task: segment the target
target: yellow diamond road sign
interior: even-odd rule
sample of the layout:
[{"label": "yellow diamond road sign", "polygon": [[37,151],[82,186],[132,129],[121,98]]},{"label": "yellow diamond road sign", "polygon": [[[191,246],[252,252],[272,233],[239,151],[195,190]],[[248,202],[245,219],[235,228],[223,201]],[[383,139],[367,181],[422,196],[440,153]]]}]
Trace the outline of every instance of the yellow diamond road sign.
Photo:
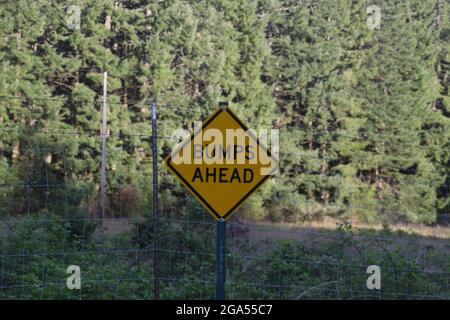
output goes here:
[{"label": "yellow diamond road sign", "polygon": [[228,219],[237,208],[272,175],[278,171],[278,161],[258,139],[254,131],[248,129],[236,115],[228,108],[219,108],[208,118],[202,124],[197,130],[176,147],[165,160],[167,167],[211,213],[217,220]]}]

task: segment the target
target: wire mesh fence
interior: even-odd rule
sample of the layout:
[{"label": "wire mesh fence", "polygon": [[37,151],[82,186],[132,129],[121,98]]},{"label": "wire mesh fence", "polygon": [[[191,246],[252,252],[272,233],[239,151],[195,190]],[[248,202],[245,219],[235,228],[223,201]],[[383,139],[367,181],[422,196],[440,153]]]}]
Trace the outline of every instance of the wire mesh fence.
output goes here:
[{"label": "wire mesh fence", "polygon": [[[359,236],[344,231],[327,233],[307,230],[286,230],[280,238],[280,228],[234,223],[228,225],[229,240],[227,262],[227,297],[234,299],[361,299],[370,298],[391,299],[448,299],[449,278],[448,267],[448,256],[439,249],[447,245],[445,241],[424,246],[416,239],[405,239],[401,240],[372,236]],[[1,299],[15,298],[30,299],[66,298],[77,299],[153,299],[152,222],[150,218],[120,218],[104,219],[100,225],[101,230],[89,237],[96,219],[45,219],[34,217],[25,221],[9,221],[10,226],[16,231],[10,245],[2,250],[1,261]],[[162,299],[213,299],[215,287],[215,224],[204,220],[202,211],[187,219],[175,219],[165,218],[161,220],[160,277]],[[367,267],[374,264],[380,266],[382,278],[382,290],[369,290],[366,285]],[[81,269],[81,290],[69,290],[66,283],[67,275],[66,270],[69,265],[78,265]],[[53,239],[41,234],[47,232],[55,233],[57,227],[66,233],[67,226],[73,230],[77,225],[81,235]]]},{"label": "wire mesh fence", "polygon": [[[139,161],[130,162],[126,157],[108,166],[106,212],[104,219],[99,214],[98,196],[99,185],[97,176],[78,178],[67,154],[68,148],[26,147],[18,152],[17,161],[21,177],[0,185],[1,198],[0,233],[1,246],[0,259],[0,299],[154,299],[154,240],[152,208],[151,132],[148,145],[108,146],[108,155],[116,155],[123,151]],[[344,221],[328,228],[310,224],[292,224],[254,223],[241,220],[239,211],[227,224],[227,270],[226,295],[228,299],[449,299],[450,266],[448,229],[424,236],[386,230],[359,229]],[[215,294],[216,266],[215,222],[208,212],[173,179],[167,177],[159,186],[160,230],[159,234],[160,292],[161,299],[213,299]],[[372,265],[379,266],[381,274],[381,289],[369,289],[367,268]],[[79,289],[69,289],[72,273],[67,271],[70,266],[79,266],[81,285]],[[101,148],[101,135],[89,135],[91,142],[85,149]],[[138,172],[138,181],[129,181],[128,175],[131,171]],[[165,177],[167,173],[159,157],[160,176]],[[81,159],[84,151],[82,146],[77,154]],[[158,139],[169,139],[164,133]],[[100,162],[89,165],[100,168]],[[331,204],[325,210],[334,210]]]},{"label": "wire mesh fence", "polygon": [[[219,96],[244,104],[239,115],[249,127],[280,130],[280,166],[287,164],[289,179],[278,179],[277,192],[290,195],[284,204],[272,209],[260,199],[255,208],[270,211],[265,220],[253,218],[260,211],[244,206],[227,222],[226,295],[228,299],[450,299],[450,215],[448,209],[449,180],[447,145],[433,141],[446,138],[437,122],[449,118],[444,103],[447,96],[447,37],[444,2],[355,1],[353,6],[321,4],[317,1],[259,5],[237,10],[238,15],[223,6],[205,5],[214,14],[202,14],[203,5],[151,4],[118,1],[109,9],[96,11],[89,3],[76,6],[49,4],[4,3],[2,43],[5,50],[0,107],[0,299],[155,299],[155,278],[162,299],[214,299],[216,282],[216,223],[212,217],[162,165],[163,156],[177,139],[172,133],[177,122],[191,129],[190,122],[211,113]],[[383,123],[395,115],[392,106],[408,105],[408,109],[399,110],[398,127],[386,131],[360,125],[364,107]],[[153,154],[149,94],[166,102],[158,107],[158,160]],[[152,163],[158,163],[159,233],[154,233]],[[100,200],[102,138],[107,137],[106,203]],[[421,108],[439,111],[445,116],[440,120],[424,112],[421,127],[430,132],[419,132],[413,140],[409,136],[418,127],[408,112],[412,111],[421,117]],[[421,217],[432,224],[387,225],[385,218],[391,215],[407,219]],[[101,102],[106,101],[111,115],[107,132],[101,132]],[[371,288],[369,266],[380,267],[381,288]],[[394,194],[387,205],[372,195],[378,187]],[[104,95],[100,99],[102,71],[111,73],[109,95],[104,81]],[[353,214],[372,219],[369,224],[357,224],[347,218]],[[81,286],[73,286],[74,277],[79,267]],[[309,27],[298,33],[298,21],[306,21]],[[78,25],[73,18],[71,9],[78,9]],[[286,117],[268,115],[274,111],[290,115]],[[155,273],[155,251],[161,271]],[[261,111],[245,105],[262,105]],[[353,146],[357,144],[358,154],[353,156]],[[377,172],[378,162],[386,170]],[[241,67],[234,60],[245,60]],[[423,156],[410,161],[416,153]]]}]

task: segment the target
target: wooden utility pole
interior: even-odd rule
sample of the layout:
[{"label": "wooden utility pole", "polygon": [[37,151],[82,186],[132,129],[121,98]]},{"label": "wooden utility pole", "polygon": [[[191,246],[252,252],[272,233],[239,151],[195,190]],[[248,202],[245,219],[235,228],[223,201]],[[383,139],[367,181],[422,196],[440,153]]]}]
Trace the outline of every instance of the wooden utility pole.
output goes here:
[{"label": "wooden utility pole", "polygon": [[103,91],[102,115],[102,126],[101,135],[102,139],[101,162],[101,175],[100,196],[100,207],[102,219],[105,217],[105,207],[106,185],[106,146],[107,124],[107,72],[104,72]]}]

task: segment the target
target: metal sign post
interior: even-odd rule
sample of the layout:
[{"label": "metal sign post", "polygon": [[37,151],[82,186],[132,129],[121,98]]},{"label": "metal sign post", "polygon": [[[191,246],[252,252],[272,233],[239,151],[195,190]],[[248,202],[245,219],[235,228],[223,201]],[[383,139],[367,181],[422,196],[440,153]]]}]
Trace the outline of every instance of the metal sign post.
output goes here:
[{"label": "metal sign post", "polygon": [[217,223],[216,258],[216,300],[225,300],[225,292],[226,270],[226,223],[224,219],[220,219]]},{"label": "metal sign post", "polygon": [[[208,210],[217,221],[216,258],[216,300],[225,300],[226,260],[226,221],[244,201],[278,170],[278,161],[260,141],[253,131],[249,130],[246,126],[228,106],[228,102],[221,102],[218,109],[203,121],[201,126],[174,148],[166,158],[165,163],[169,171],[175,175],[179,180]],[[210,142],[214,136],[214,143]]]},{"label": "metal sign post", "polygon": [[158,202],[158,168],[157,164],[158,160],[157,145],[157,126],[156,122],[157,118],[157,106],[155,100],[152,103],[152,140],[153,174],[153,225],[154,237],[153,242],[154,274],[154,299],[159,301],[160,297],[160,284],[159,280],[160,274],[159,247],[159,225]]}]

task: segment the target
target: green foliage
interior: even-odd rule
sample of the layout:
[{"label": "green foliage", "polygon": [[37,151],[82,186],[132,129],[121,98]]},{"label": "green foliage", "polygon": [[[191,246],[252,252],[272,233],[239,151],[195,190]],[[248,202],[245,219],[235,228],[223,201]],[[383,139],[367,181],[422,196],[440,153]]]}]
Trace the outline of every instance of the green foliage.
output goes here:
[{"label": "green foliage", "polygon": [[[109,197],[118,197],[124,184],[136,190],[136,199],[148,193],[150,146],[149,102],[155,98],[159,105],[159,133],[168,137],[177,127],[191,128],[192,122],[211,112],[220,100],[229,100],[237,113],[253,127],[259,127],[258,123],[272,123],[281,129],[281,175],[269,183],[242,210],[252,219],[299,221],[327,216],[355,217],[359,220],[393,222],[403,221],[432,223],[449,208],[448,180],[449,140],[449,2],[400,1],[396,0],[374,2],[382,11],[381,29],[371,30],[367,25],[366,1],[304,1],[301,5],[290,1],[196,1],[190,2],[172,1],[144,3],[132,1],[81,1],[81,29],[68,29],[66,6],[43,0],[30,4],[23,0],[6,2],[2,9],[0,31],[3,40],[1,46],[0,95],[18,98],[0,100],[0,123],[13,131],[0,131],[0,147],[3,155],[1,168],[13,168],[10,181],[25,179],[19,163],[28,160],[22,153],[33,147],[63,149],[70,180],[94,185],[93,193],[84,202],[95,201],[99,178],[100,142],[98,134],[100,127],[103,72],[108,71],[109,123],[107,176]],[[160,141],[160,155],[165,155],[173,143],[165,138]],[[123,211],[112,203],[108,209],[111,215],[121,215]],[[187,199],[173,199],[175,209]],[[111,20],[110,29],[104,27],[108,16]],[[139,210],[131,208],[127,214],[134,215]],[[173,182],[172,178],[163,177],[163,183]],[[54,98],[43,100],[33,98],[43,96]],[[80,134],[59,134],[73,131]]]},{"label": "green foliage", "polygon": [[[276,229],[262,231],[263,226],[253,225],[228,224],[227,271],[227,293],[229,298],[244,299],[356,299],[444,299],[448,298],[447,284],[450,268],[447,250],[434,245],[424,245],[419,238],[396,235],[388,231],[377,233],[371,230],[353,230],[349,224],[343,224],[338,231],[318,231],[303,241],[292,239],[262,238],[254,237],[259,232],[283,232]],[[62,222],[57,216],[39,214],[16,220],[2,246],[2,288],[0,298],[47,299],[151,299],[153,295],[153,227],[149,220],[136,223],[132,229],[113,236],[94,234],[94,228],[87,222]],[[161,286],[161,297],[168,299],[213,299],[215,290],[215,225],[202,219],[186,220],[161,220],[160,242]],[[381,267],[382,291],[367,290],[367,267],[374,264]],[[66,289],[67,269],[68,265],[79,265],[81,269],[81,279],[82,291]]]},{"label": "green foliage", "polygon": [[[2,3],[0,22],[0,218],[13,222],[2,245],[3,286],[17,286],[1,293],[4,297],[87,298],[151,297],[151,267],[152,225],[146,220],[151,212],[150,100],[158,101],[159,158],[167,154],[174,142],[167,139],[177,127],[192,130],[193,122],[209,114],[224,99],[251,128],[265,127],[262,122],[280,129],[281,174],[271,179],[238,210],[245,219],[297,222],[333,217],[389,224],[393,222],[436,223],[450,208],[450,2],[446,1],[395,0],[371,2],[381,8],[381,29],[371,30],[367,25],[367,1],[266,1],[197,1],[78,1],[81,11],[80,29],[68,29],[65,2],[13,0]],[[445,297],[442,275],[423,271],[428,259],[449,270],[436,250],[429,250],[418,262],[377,243],[361,243],[347,225],[341,226],[338,242],[314,243],[314,249],[291,242],[279,242],[266,253],[262,271],[259,260],[228,257],[243,268],[228,289],[237,297],[295,297],[352,298],[372,295],[363,288],[363,264],[383,260],[382,270],[387,270],[386,287],[398,297],[400,293]],[[164,220],[161,229],[177,253],[162,252],[165,270],[177,280],[167,280],[161,291],[165,297],[213,297],[213,252],[203,244],[213,242],[213,235],[198,227],[186,236],[184,223],[173,224],[171,219],[192,220],[203,208],[161,167],[160,205]],[[134,233],[99,241],[93,234],[101,228],[95,223],[98,207],[102,81],[104,72],[108,72],[107,214],[112,217],[145,218],[134,226]],[[68,263],[81,263],[86,274],[82,295],[65,290],[61,281]],[[99,250],[117,249],[120,244],[131,251],[99,254]],[[261,248],[249,248],[239,242],[240,250],[257,251]],[[349,255],[349,247],[365,254]],[[195,252],[186,264],[186,252]],[[261,278],[255,278],[255,270],[261,271]],[[254,279],[259,286],[248,286]]]}]

